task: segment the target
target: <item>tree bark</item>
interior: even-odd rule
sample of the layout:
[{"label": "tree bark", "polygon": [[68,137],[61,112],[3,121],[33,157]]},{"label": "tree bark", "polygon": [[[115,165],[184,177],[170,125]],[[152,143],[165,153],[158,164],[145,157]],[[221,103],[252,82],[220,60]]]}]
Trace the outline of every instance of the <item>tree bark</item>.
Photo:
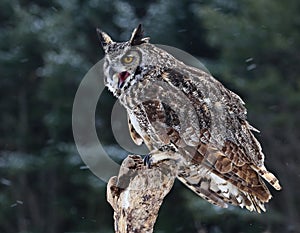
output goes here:
[{"label": "tree bark", "polygon": [[165,196],[168,194],[172,187],[176,176],[176,166],[174,161],[166,161],[162,162],[157,166],[149,168],[143,165],[143,161],[141,157],[136,155],[129,155],[123,162],[120,169],[118,177],[115,176],[110,178],[107,187],[107,200],[114,209],[115,233],[148,233],[153,232],[153,228],[158,215],[158,212]]}]

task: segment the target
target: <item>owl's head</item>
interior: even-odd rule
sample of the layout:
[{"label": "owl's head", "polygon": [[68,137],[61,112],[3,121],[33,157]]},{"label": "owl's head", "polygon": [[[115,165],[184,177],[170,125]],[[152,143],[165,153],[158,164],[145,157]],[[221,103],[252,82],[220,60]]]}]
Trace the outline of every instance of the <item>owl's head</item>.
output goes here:
[{"label": "owl's head", "polygon": [[134,29],[131,36],[129,40],[125,42],[114,42],[109,35],[99,29],[97,31],[103,49],[105,53],[104,70],[105,79],[104,80],[105,84],[114,95],[118,97],[127,87],[135,83],[140,76],[141,71],[147,67],[157,65],[161,52],[158,51],[161,50],[149,43],[149,37],[145,38],[143,36],[143,31],[140,24],[138,27]]},{"label": "owl's head", "polygon": [[148,44],[149,38],[143,38],[143,32],[140,24],[133,32],[129,41],[123,42],[114,42],[109,35],[102,31],[98,29],[97,30],[98,35],[103,49],[105,53],[104,70],[105,79],[104,81],[106,86],[117,96],[119,95],[123,87],[134,78],[135,75],[141,65],[143,55],[141,49],[139,46],[147,42]]}]

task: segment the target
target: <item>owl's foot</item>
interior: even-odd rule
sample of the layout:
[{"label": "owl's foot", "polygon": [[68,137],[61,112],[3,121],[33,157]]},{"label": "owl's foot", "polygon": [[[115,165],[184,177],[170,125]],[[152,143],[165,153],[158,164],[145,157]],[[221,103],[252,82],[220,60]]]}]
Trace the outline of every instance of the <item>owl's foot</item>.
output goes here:
[{"label": "owl's foot", "polygon": [[144,162],[144,166],[148,166],[146,167],[151,168],[151,156],[152,155],[148,154],[144,157],[143,162]]},{"label": "owl's foot", "polygon": [[153,166],[158,164],[159,162],[170,159],[174,159],[175,160],[179,158],[176,156],[177,148],[172,144],[168,145],[165,145],[161,147],[158,149],[152,151],[147,155],[144,158],[144,165],[150,168]]}]

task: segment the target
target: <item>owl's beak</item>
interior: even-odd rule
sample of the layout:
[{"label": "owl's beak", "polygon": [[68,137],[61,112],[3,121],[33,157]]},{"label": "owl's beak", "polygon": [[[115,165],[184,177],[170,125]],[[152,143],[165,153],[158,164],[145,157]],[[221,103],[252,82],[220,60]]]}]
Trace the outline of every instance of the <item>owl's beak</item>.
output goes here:
[{"label": "owl's beak", "polygon": [[122,88],[124,84],[126,79],[130,76],[130,73],[126,71],[122,71],[124,72],[119,73],[118,77],[119,79],[118,84],[118,88]]}]

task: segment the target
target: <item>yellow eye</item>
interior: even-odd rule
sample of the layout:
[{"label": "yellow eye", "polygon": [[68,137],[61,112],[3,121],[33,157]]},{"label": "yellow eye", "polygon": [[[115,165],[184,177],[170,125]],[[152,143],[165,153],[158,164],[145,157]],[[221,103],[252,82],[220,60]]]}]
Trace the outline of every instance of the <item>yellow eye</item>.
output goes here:
[{"label": "yellow eye", "polygon": [[123,63],[128,64],[132,62],[134,58],[133,56],[126,56],[122,58]]}]

